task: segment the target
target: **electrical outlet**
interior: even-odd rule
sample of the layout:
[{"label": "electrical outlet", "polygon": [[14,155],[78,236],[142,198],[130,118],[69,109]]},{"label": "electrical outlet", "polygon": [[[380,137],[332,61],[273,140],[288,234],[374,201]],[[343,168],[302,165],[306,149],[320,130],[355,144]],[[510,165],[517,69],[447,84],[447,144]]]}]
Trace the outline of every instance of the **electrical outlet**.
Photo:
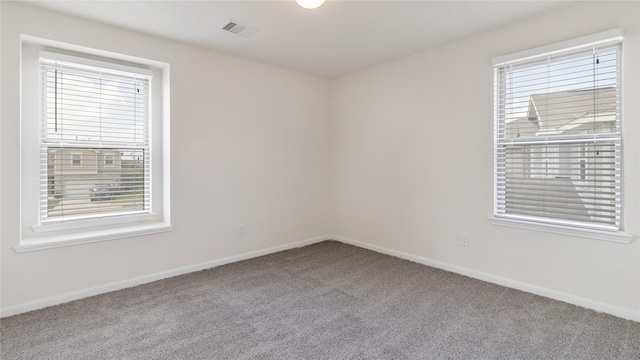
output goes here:
[{"label": "electrical outlet", "polygon": [[238,229],[237,232],[238,236],[244,236],[246,232],[246,228],[245,225],[238,225]]},{"label": "electrical outlet", "polygon": [[460,233],[459,240],[459,245],[463,247],[469,247],[469,234],[467,233]]}]

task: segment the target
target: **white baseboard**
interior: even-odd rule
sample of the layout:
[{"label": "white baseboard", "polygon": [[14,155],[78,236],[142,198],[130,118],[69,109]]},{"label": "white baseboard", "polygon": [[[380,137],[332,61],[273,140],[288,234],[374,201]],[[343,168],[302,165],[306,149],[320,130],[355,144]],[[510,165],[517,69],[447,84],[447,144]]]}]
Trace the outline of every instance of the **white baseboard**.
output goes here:
[{"label": "white baseboard", "polygon": [[411,261],[432,267],[456,273],[480,280],[527,292],[564,302],[629,320],[640,322],[640,312],[635,311],[623,308],[554,290],[529,284],[463,267],[442,262],[423,257],[370,244],[339,236],[328,236],[328,238],[348,244]]},{"label": "white baseboard", "polygon": [[0,309],[0,317],[7,317],[30,311],[36,310],[76,300],[109,292],[123,289],[193,272],[204,270],[231,263],[308,245],[331,239],[328,235],[309,239],[286,244],[241,254],[229,257],[196,264],[160,272],[141,276],[116,282],[98,286],[43,299],[37,300]]},{"label": "white baseboard", "polygon": [[396,257],[492,283],[527,292],[616,316],[621,318],[640,322],[640,312],[630,310],[557,291],[474,270],[387,248],[358,241],[344,237],[331,235],[318,237],[259,250],[224,258],[164,271],[85,289],[61,295],[16,305],[0,309],[0,317],[11,316],[88,297],[144,284],[167,278],[207,269],[231,263],[312,244],[328,240],[334,240]]}]

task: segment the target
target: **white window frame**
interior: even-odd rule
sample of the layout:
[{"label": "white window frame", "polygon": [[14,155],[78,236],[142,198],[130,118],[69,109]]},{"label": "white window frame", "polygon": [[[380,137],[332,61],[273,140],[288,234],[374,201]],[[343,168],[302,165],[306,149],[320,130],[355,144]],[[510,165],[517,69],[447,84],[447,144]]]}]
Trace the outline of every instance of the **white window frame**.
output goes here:
[{"label": "white window frame", "polygon": [[[104,164],[102,164],[106,167],[112,167],[116,164],[114,164],[115,158],[115,154],[113,153],[103,153],[104,159]],[[107,157],[111,157],[111,162],[109,165],[107,158]]]},{"label": "white window frame", "polygon": [[[564,221],[552,222],[545,222],[531,221],[525,217],[511,216],[503,216],[498,213],[497,206],[498,197],[497,168],[497,156],[494,156],[494,204],[493,214],[490,218],[491,223],[495,225],[573,236],[624,243],[629,243],[633,240],[633,236],[624,232],[621,227],[619,231],[602,230],[595,228],[587,228],[576,226]],[[582,47],[586,45],[591,45],[621,42],[624,33],[621,28],[612,30],[537,48],[497,57],[493,59],[493,65],[497,66],[511,62],[534,58],[544,55],[548,55]],[[496,110],[494,124],[498,123],[497,103],[499,99],[498,94],[494,94],[494,98]],[[494,155],[498,145],[497,133],[494,129]],[[624,196],[622,196],[620,205],[624,206]],[[497,90],[498,84],[494,82],[494,86]]]},{"label": "white window frame", "polygon": [[[82,165],[82,153],[71,153],[71,159],[70,157],[71,162],[70,166],[75,167],[81,167]],[[78,162],[78,164],[75,164],[75,160],[74,157],[77,156],[79,157]]]},{"label": "white window frame", "polygon": [[[22,39],[21,148],[20,158],[21,166],[21,210],[20,214],[21,230],[19,244],[13,247],[16,252],[21,252],[53,248],[169,231],[173,229],[170,219],[170,146],[169,137],[170,121],[169,117],[170,95],[170,66],[166,63],[29,36],[23,35]],[[105,62],[114,69],[119,69],[135,67],[149,71],[153,74],[150,129],[151,151],[153,155],[150,167],[150,210],[148,214],[115,216],[50,223],[41,223],[39,213],[40,176],[38,147],[40,142],[42,110],[39,55],[42,51],[85,59],[87,65],[99,63],[104,66]]]}]

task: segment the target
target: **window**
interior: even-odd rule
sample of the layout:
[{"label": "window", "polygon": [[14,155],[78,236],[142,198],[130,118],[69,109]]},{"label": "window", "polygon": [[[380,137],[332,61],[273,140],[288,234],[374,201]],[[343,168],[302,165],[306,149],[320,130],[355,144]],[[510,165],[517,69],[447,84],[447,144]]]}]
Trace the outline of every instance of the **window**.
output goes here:
[{"label": "window", "polygon": [[[43,52],[41,58],[43,115],[41,149],[41,169],[48,169],[41,176],[41,223],[55,221],[137,213],[149,213],[149,164],[151,155],[149,144],[149,89],[152,78],[148,72],[142,69],[129,72],[103,67],[87,66],[82,59]],[[65,158],[67,153],[71,153],[71,166],[79,168],[72,171],[66,168],[57,158]],[[103,154],[105,148],[118,153],[118,167],[114,167],[114,155]],[[52,181],[56,192],[51,196],[49,190]],[[103,157],[108,170],[98,161]],[[82,167],[81,158],[86,161]]]},{"label": "window", "polygon": [[[81,166],[82,154],[71,154],[71,166]],[[55,166],[55,160],[54,163],[49,165],[48,163],[47,166],[49,169],[49,166]]]},{"label": "window", "polygon": [[114,155],[108,154],[106,155],[105,156],[105,166],[113,166],[114,164]]},{"label": "window", "polygon": [[623,231],[622,215],[621,70],[621,37],[574,45],[535,54],[529,52],[526,57],[494,62],[495,86],[495,139],[494,143],[495,167],[495,217],[500,218],[598,230]]},{"label": "window", "polygon": [[21,198],[21,243],[14,249],[19,252],[171,230],[169,206],[169,69],[168,64],[31,37],[23,36],[22,49],[22,105]]}]

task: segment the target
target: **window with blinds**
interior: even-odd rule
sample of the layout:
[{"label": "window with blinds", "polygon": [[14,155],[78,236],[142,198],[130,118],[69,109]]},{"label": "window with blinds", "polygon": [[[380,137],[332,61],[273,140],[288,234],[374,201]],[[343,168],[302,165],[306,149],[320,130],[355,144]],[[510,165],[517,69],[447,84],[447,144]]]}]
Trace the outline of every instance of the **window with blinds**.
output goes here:
[{"label": "window with blinds", "polygon": [[75,219],[95,218],[150,213],[150,167],[149,118],[151,73],[141,69],[106,63],[104,67],[95,65],[99,62],[58,54],[42,52],[40,60],[42,85],[42,129],[40,147],[40,223],[60,222]]},{"label": "window with blinds", "polygon": [[495,64],[495,216],[505,218],[603,230],[622,231],[621,180],[622,149],[621,136],[621,39],[616,39],[501,63]]}]

